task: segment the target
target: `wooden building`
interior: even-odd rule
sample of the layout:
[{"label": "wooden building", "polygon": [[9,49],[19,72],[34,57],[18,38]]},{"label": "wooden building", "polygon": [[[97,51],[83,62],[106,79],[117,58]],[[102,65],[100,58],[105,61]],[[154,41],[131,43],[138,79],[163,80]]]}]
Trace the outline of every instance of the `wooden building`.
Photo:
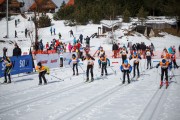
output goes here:
[{"label": "wooden building", "polygon": [[[12,13],[20,13],[20,8],[24,6],[24,3],[23,2],[19,2],[16,0],[9,0],[9,11],[10,15]],[[0,0],[0,13],[5,13],[6,11],[6,1],[8,0]]]},{"label": "wooden building", "polygon": [[28,11],[32,11],[32,12],[36,10],[38,10],[38,12],[43,12],[48,13],[46,12],[54,13],[56,8],[58,8],[56,4],[51,0],[35,0],[37,1],[33,3],[28,10]]}]

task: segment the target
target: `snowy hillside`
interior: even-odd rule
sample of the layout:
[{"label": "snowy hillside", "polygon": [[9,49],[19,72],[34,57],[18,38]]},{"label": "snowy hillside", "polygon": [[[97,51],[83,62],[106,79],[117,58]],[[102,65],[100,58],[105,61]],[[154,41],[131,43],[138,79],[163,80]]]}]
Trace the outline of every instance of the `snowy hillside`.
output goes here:
[{"label": "snowy hillside", "polygon": [[[68,66],[61,68],[50,69],[50,75],[46,75],[49,84],[40,86],[38,84],[39,79],[38,77],[38,73],[23,74],[13,75],[11,84],[0,84],[0,120],[179,120],[180,118],[180,96],[179,92],[180,86],[180,69],[172,69],[172,73],[174,76],[170,81],[170,85],[167,90],[164,86],[159,90],[161,68],[146,69],[147,60],[143,59],[140,62],[140,78],[136,81],[132,80],[130,84],[126,83],[122,86],[122,72],[118,69],[122,62],[121,58],[116,59],[112,58],[112,44],[108,44],[108,37],[103,37],[99,38],[94,38],[90,40],[91,49],[90,53],[93,54],[101,44],[111,62],[111,66],[107,66],[108,76],[101,77],[101,70],[98,65],[98,57],[95,57],[94,74],[94,82],[89,83],[85,83],[86,76],[85,71],[87,66],[84,64],[79,65],[79,76],[73,76],[72,68]],[[13,20],[9,21],[9,28],[10,38],[8,39],[3,38],[6,34],[6,23],[5,19],[0,21],[1,30],[0,33],[0,51],[7,46],[8,50],[7,56],[11,56],[15,41],[23,49],[30,48],[31,44],[31,38],[25,38],[24,33],[25,28],[26,28],[34,33],[34,24],[26,19],[25,19],[19,15],[17,16],[12,16]],[[127,46],[128,42],[136,43],[141,42],[145,42],[146,45],[154,44],[155,48],[155,53],[156,55],[152,61],[153,66],[156,66],[157,62],[161,60],[159,56],[164,48],[168,48],[171,46],[175,46],[177,51],[177,64],[180,65],[180,57],[178,52],[178,48],[180,44],[180,38],[164,33],[165,37],[155,37],[148,39],[142,35],[136,34],[133,36],[124,36],[124,29],[129,27],[129,24],[122,23],[122,29],[119,29],[114,33],[118,41],[117,42]],[[52,20],[52,26],[50,27],[39,29],[39,38],[43,40],[44,46],[47,42],[51,42],[53,38],[58,39],[58,33],[62,33],[62,42],[68,43],[73,42],[73,38],[69,36],[69,31],[73,29],[76,39],[81,33],[84,37],[90,36],[98,31],[98,27],[101,27],[102,25],[89,24],[85,26],[78,25],[80,26],[69,27],[64,25],[64,21],[56,21]],[[51,36],[50,31],[51,27],[56,29],[56,35]],[[14,20],[19,18],[20,22],[15,29]],[[14,38],[14,31],[16,30],[18,34],[18,38]],[[0,78],[0,82],[3,82],[4,78]],[[131,73],[130,78],[134,75]],[[1,52],[0,56],[3,56]]]}]

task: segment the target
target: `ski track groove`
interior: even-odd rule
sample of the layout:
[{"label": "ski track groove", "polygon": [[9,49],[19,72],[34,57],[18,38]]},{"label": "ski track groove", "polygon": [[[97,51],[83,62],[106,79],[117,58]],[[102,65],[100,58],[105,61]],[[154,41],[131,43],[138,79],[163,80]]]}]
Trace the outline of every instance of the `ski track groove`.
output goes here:
[{"label": "ski track groove", "polygon": [[74,89],[75,88],[77,88],[85,84],[83,83],[85,82],[82,82],[77,84],[63,89],[49,93],[38,97],[32,98],[28,100],[23,101],[10,106],[5,107],[0,109],[0,114],[4,113],[11,110],[24,106],[28,104],[33,103],[39,100],[40,100],[53,96],[57,94],[63,93]]},{"label": "ski track groove", "polygon": [[[32,86],[28,88],[22,89],[21,90],[18,90],[13,92],[10,92],[0,95],[0,97],[6,97],[6,96],[9,96],[16,93],[21,93],[22,91],[25,92],[25,91],[31,91],[33,89],[39,88],[40,86],[38,86],[36,85],[36,86]],[[62,80],[59,80],[59,82],[63,82]],[[48,86],[48,85],[47,86]],[[41,86],[42,87],[42,86]]]},{"label": "ski track groove", "polygon": [[[159,112],[158,113],[158,109],[160,106],[161,108],[160,103],[163,104],[162,101],[166,99],[166,96],[165,91],[167,91],[167,90],[164,86],[160,89],[158,88],[148,103],[141,114],[140,113],[140,118],[139,116],[138,120],[144,120],[143,116],[144,117],[146,117],[146,120],[152,120],[154,120],[154,117],[157,117],[157,115]],[[154,103],[153,99],[158,98],[156,97],[161,96],[156,100],[155,101],[156,104],[153,105],[153,110],[152,111],[148,110],[148,108],[149,110],[153,101]],[[145,115],[148,113],[149,113],[150,111],[150,115],[151,116]],[[170,85],[168,88],[169,90]],[[147,118],[147,116],[148,116],[148,119]]]},{"label": "ski track groove", "polygon": [[121,85],[116,85],[116,86],[104,92],[103,93],[92,98],[86,102],[76,107],[70,111],[61,116],[58,117],[54,120],[69,120],[76,117],[78,115],[83,111],[88,109],[105,98],[109,97],[111,95],[121,89],[128,85],[129,84],[119,84]]}]

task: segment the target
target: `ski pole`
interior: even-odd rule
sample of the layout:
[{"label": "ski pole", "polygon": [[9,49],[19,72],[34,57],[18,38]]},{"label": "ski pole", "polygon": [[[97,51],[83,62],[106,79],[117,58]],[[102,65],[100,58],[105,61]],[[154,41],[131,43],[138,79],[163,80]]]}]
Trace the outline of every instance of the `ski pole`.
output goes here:
[{"label": "ski pole", "polygon": [[[79,65],[83,72],[85,73],[85,72],[81,65]],[[85,80],[85,77],[83,73],[83,80]]]},{"label": "ski pole", "polygon": [[115,70],[111,67],[110,66],[111,69],[114,73],[116,76],[116,70]]},{"label": "ski pole", "polygon": [[[145,70],[146,66],[145,68],[146,62],[147,60],[145,58],[144,67],[144,73],[145,71]],[[148,67],[148,66],[147,65],[147,67]]]},{"label": "ski pole", "polygon": [[64,80],[53,75],[49,75],[59,80],[64,81]]},{"label": "ski pole", "polygon": [[83,69],[81,65],[79,65],[83,72],[85,73],[85,70]]}]

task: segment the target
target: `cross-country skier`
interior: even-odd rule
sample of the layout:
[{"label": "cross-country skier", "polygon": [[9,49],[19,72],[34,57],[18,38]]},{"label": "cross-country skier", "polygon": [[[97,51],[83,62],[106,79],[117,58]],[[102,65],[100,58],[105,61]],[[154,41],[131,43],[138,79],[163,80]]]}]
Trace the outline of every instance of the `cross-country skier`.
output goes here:
[{"label": "cross-country skier", "polygon": [[[105,50],[104,52],[103,47],[100,46],[99,50],[97,54],[98,54],[98,57],[100,57],[104,55],[105,55]],[[101,68],[101,61],[99,61],[99,68]]]},{"label": "cross-country skier", "polygon": [[141,58],[141,56],[135,52],[134,53],[133,55],[130,55],[129,60],[133,59],[133,70],[134,68],[133,73],[133,79],[136,75],[136,70],[137,68],[138,78],[140,77],[139,68],[139,61]]},{"label": "cross-country skier", "polygon": [[[98,63],[101,64],[102,64],[101,70],[101,76],[103,76],[104,72],[105,69],[105,75],[108,75],[107,70],[107,63],[110,67],[110,60],[108,58],[107,59],[105,55],[101,55],[100,60],[99,58]],[[101,65],[98,65],[100,66],[101,66]]]},{"label": "cross-country skier", "polygon": [[72,57],[69,61],[69,66],[72,61],[73,65],[73,75],[75,75],[75,66],[76,68],[76,75],[80,75],[78,73],[78,64],[79,60],[74,53],[73,55],[72,53]]},{"label": "cross-country skier", "polygon": [[87,54],[85,58],[82,60],[86,60],[87,62],[87,66],[86,75],[87,77],[86,82],[90,81],[89,80],[89,70],[91,74],[91,81],[89,82],[92,82],[94,80],[93,75],[93,71],[94,63],[95,59],[89,54]]},{"label": "cross-country skier", "polygon": [[164,48],[162,54],[161,53],[161,58],[163,58],[169,61],[170,57],[170,55],[167,50],[168,49]]},{"label": "cross-country skier", "polygon": [[172,63],[163,58],[161,62],[156,65],[156,69],[157,68],[160,66],[161,66],[161,78],[160,87],[164,86],[163,85],[163,79],[165,73],[166,84],[166,88],[167,87],[169,86],[168,79],[168,68],[172,69],[170,68],[172,68]]},{"label": "cross-country skier", "polygon": [[98,55],[99,57],[103,55],[105,55],[105,50],[104,52],[103,47],[100,46],[100,50],[98,51]]},{"label": "cross-country skier", "polygon": [[[10,58],[5,55],[4,55],[2,59],[1,58],[0,62],[4,62],[5,64],[4,75],[4,79],[5,77],[4,83],[12,83],[11,82],[11,75],[10,75],[12,67],[12,63],[10,59]],[[7,48],[4,47],[3,51],[7,51]],[[7,81],[7,75],[9,80],[8,82]]]},{"label": "cross-country skier", "polygon": [[151,49],[147,49],[145,55],[146,53],[147,65],[147,70],[149,67],[150,64],[150,70],[152,68],[151,64],[151,60],[152,54],[150,50]]},{"label": "cross-country skier", "polygon": [[132,66],[128,63],[128,60],[123,61],[125,62],[120,66],[120,69],[123,73],[123,82],[122,82],[124,85],[125,81],[125,75],[127,75],[128,81],[129,84],[130,82],[129,74],[130,74],[132,70]]},{"label": "cross-country skier", "polygon": [[49,76],[50,72],[50,71],[48,67],[47,66],[43,66],[41,62],[38,62],[36,68],[37,72],[39,72],[39,85],[42,85],[42,78],[44,81],[45,86],[47,83],[47,81],[45,77],[45,74],[48,74]]}]

